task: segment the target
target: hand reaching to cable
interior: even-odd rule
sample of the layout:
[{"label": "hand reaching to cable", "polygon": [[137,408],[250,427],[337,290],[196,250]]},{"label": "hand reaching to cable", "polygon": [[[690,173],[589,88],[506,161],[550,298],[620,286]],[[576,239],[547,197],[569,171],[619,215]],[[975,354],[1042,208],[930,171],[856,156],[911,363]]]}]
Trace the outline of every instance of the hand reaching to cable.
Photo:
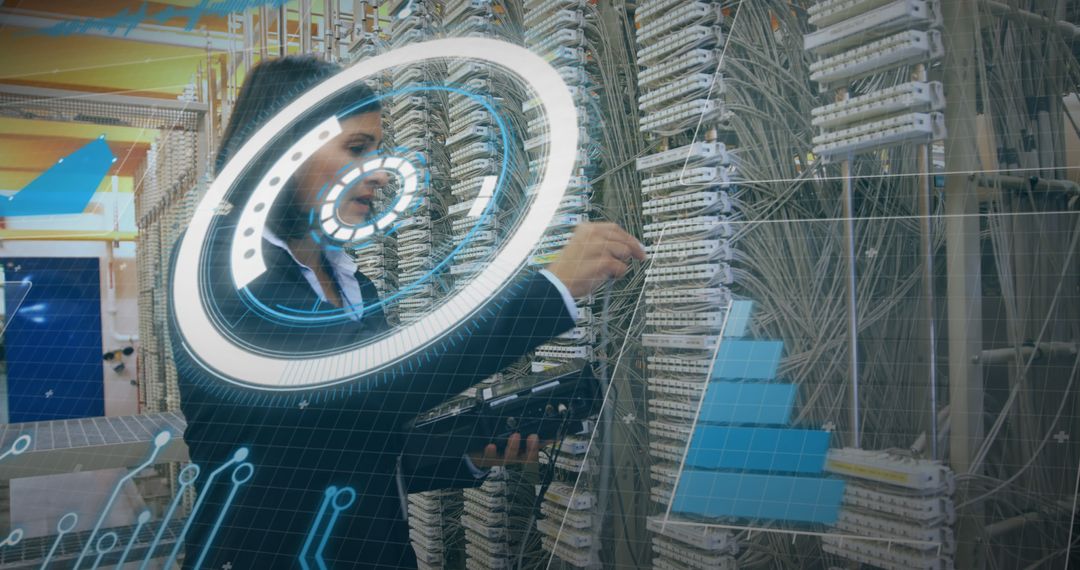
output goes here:
[{"label": "hand reaching to cable", "polygon": [[643,246],[639,241],[614,223],[582,223],[577,226],[570,240],[559,253],[555,260],[548,265],[546,269],[557,277],[568,289],[573,297],[580,298],[590,294],[608,280],[620,278],[629,270],[629,263],[632,259],[645,260],[646,254]]},{"label": "hand reaching to cable", "polygon": [[504,451],[501,457],[498,452],[497,445],[493,443],[487,445],[482,452],[475,452],[470,454],[470,459],[476,467],[483,469],[498,466],[504,466],[514,464],[534,464],[538,462],[541,443],[537,434],[529,435],[526,439],[526,445],[523,453],[521,449],[521,433],[513,433],[508,437]]}]

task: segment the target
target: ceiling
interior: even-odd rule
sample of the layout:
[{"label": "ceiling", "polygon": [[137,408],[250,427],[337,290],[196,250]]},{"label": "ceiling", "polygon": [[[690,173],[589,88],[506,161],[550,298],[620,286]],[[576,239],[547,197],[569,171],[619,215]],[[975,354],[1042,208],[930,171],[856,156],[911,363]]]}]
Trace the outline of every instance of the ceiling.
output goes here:
[{"label": "ceiling", "polygon": [[[0,59],[0,88],[11,85],[34,89],[60,89],[74,92],[133,96],[150,100],[175,100],[194,79],[198,66],[223,57],[227,24],[226,17],[201,13],[192,30],[186,30],[192,13],[183,10],[198,5],[200,0],[0,0]],[[86,123],[0,117],[0,190],[17,190],[58,160],[102,134],[118,160],[109,174],[123,177],[120,188],[132,189],[137,169],[158,132],[152,129],[102,126]],[[143,22],[139,26],[81,33],[57,33],[57,25],[80,24],[91,18]],[[205,48],[208,37],[213,39],[214,49]],[[295,20],[296,0],[289,3]],[[221,4],[227,0],[210,0],[209,5]],[[319,8],[323,2],[312,2]]]}]

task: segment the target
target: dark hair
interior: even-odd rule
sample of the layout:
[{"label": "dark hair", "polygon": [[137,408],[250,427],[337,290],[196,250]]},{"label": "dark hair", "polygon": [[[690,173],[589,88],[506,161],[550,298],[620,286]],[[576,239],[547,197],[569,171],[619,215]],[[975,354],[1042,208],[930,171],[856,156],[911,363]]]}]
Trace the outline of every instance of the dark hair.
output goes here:
[{"label": "dark hair", "polygon": [[[284,57],[262,61],[250,70],[235,103],[215,160],[214,174],[219,174],[228,161],[266,122],[305,92],[341,71],[342,67],[308,55]],[[361,81],[323,101],[314,109],[306,113],[273,142],[275,146],[284,149],[320,122],[335,114],[342,118],[381,110],[381,105],[370,88]],[[267,219],[271,230],[283,239],[298,237],[306,231],[307,223],[306,213],[300,213],[293,180],[283,188]],[[275,152],[265,152],[244,175],[246,186],[234,191],[231,201],[238,205],[242,204],[277,157]]]}]

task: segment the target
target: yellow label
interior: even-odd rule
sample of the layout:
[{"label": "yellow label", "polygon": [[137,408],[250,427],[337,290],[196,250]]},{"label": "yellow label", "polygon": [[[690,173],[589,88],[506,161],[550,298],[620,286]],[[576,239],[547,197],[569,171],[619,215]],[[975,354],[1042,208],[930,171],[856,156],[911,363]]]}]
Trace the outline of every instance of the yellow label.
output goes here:
[{"label": "yellow label", "polygon": [[908,474],[902,473],[881,468],[876,468],[832,460],[828,460],[827,463],[830,470],[837,471],[848,474],[881,480],[891,481],[899,483],[908,483],[910,478]]}]

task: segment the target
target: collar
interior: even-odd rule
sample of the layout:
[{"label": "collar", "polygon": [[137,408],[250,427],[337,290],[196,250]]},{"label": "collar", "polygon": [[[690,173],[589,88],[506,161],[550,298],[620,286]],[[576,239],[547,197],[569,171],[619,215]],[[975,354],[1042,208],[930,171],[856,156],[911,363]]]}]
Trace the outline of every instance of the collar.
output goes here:
[{"label": "collar", "polygon": [[[323,254],[327,261],[331,266],[335,273],[343,273],[348,275],[352,275],[356,273],[356,266],[353,260],[339,248],[329,248],[323,247]],[[285,242],[268,228],[264,228],[263,235],[263,239],[270,244],[285,251],[296,264],[306,269],[311,270],[311,268],[299,261]]]}]

